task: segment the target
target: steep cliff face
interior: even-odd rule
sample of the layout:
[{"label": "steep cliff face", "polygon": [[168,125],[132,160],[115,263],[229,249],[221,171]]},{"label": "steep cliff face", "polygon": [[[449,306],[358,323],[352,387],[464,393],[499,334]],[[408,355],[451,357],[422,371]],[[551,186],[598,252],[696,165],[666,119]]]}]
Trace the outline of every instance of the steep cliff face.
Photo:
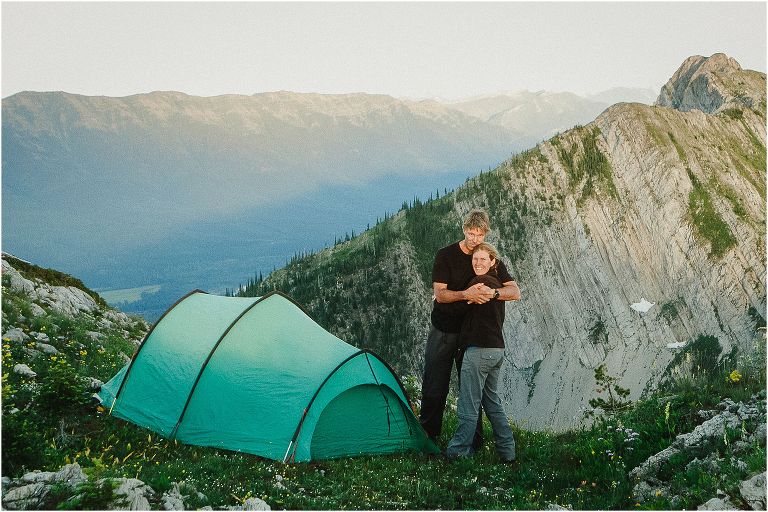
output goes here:
[{"label": "steep cliff face", "polygon": [[[765,318],[765,76],[758,74],[764,86],[747,89],[743,97],[753,101],[722,102],[718,113],[635,104],[618,104],[608,109],[593,122],[556,137],[471,180],[451,194],[423,203],[417,202],[350,242],[293,263],[247,291],[256,293],[276,286],[300,297],[324,325],[349,341],[380,351],[403,373],[419,373],[429,319],[431,262],[436,248],[461,238],[460,219],[473,206],[489,210],[493,226],[489,239],[497,245],[521,288],[523,300],[506,305],[507,362],[502,375],[507,412],[524,427],[564,429],[578,424],[595,393],[594,368],[603,363],[635,399],[693,361],[690,352],[702,335],[718,338],[715,357],[736,357],[751,353],[759,336],[754,319]],[[707,71],[697,67],[709,84],[739,81],[740,69]],[[682,83],[690,78],[690,58],[676,74],[670,89],[684,90]],[[643,299],[655,304],[643,314],[630,307]],[[699,106],[718,102],[698,95]],[[333,275],[334,287],[322,284]]]}]

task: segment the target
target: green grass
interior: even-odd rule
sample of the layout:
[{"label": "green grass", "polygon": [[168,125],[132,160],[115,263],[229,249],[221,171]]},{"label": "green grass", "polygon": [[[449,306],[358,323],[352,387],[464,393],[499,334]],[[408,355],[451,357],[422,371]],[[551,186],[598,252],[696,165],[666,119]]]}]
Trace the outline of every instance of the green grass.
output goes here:
[{"label": "green grass", "polygon": [[[184,486],[188,507],[222,507],[239,504],[249,497],[263,498],[273,509],[397,510],[448,509],[546,509],[551,503],[578,509],[692,508],[715,495],[717,489],[733,490],[739,481],[765,469],[765,448],[755,444],[738,456],[748,465],[747,471],[733,464],[732,443],[741,436],[740,431],[728,432],[728,440],[713,448],[723,457],[723,469],[717,476],[688,466],[692,456],[673,459],[664,469],[672,490],[683,501],[672,503],[663,496],[651,503],[638,504],[633,497],[630,470],[670,444],[679,433],[688,432],[702,421],[696,411],[713,407],[726,396],[740,402],[765,388],[764,356],[749,364],[731,358],[718,365],[719,343],[706,337],[691,345],[692,357],[708,370],[671,380],[661,394],[651,394],[624,412],[596,421],[593,426],[562,433],[528,431],[514,426],[519,462],[512,466],[501,464],[490,442],[473,459],[453,462],[414,453],[386,456],[372,456],[287,465],[251,455],[182,444],[112,416],[88,402],[83,376],[93,376],[105,381],[122,366],[122,354],[130,354],[135,347],[118,332],[107,332],[107,339],[95,342],[84,333],[95,328],[95,319],[46,316],[33,326],[20,319],[26,299],[3,287],[3,312],[6,318],[14,318],[24,330],[43,330],[59,337],[60,355],[30,358],[24,349],[33,347],[4,340],[2,355],[3,383],[3,476],[16,477],[31,469],[56,470],[66,463],[77,462],[91,478],[76,498],[60,489],[50,495],[46,507],[103,509],[112,497],[112,487],[94,485],[97,479],[108,477],[140,478],[161,495],[177,481]],[[445,446],[456,427],[455,397],[451,395],[439,444]],[[37,386],[9,370],[18,362],[26,362],[38,373]],[[411,394],[419,390],[415,379],[405,379]],[[735,368],[741,373],[737,380],[728,377]],[[486,419],[486,439],[493,439]]]},{"label": "green grass", "polygon": [[692,184],[692,189],[689,195],[689,211],[695,230],[696,235],[710,245],[709,258],[716,259],[721,257],[738,242],[726,222],[722,218],[715,208],[707,188],[689,171],[688,173]]}]

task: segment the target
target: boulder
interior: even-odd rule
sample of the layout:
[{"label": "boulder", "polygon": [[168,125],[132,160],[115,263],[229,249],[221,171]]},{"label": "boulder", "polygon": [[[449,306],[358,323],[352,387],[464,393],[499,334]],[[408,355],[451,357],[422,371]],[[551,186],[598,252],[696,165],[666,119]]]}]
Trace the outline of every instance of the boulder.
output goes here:
[{"label": "boulder", "polygon": [[184,503],[184,498],[180,491],[180,487],[178,483],[173,483],[171,489],[165,492],[161,498],[161,506],[163,510],[185,510]]},{"label": "boulder", "polygon": [[10,277],[10,285],[11,289],[22,292],[32,298],[36,298],[35,289],[35,284],[31,281],[25,278],[9,263],[4,259],[2,259],[2,275]]},{"label": "boulder", "polygon": [[36,291],[40,301],[54,310],[62,314],[73,317],[82,313],[90,313],[99,309],[98,305],[91,296],[84,291],[78,288],[70,286],[51,286],[43,283]]},{"label": "boulder", "polygon": [[14,373],[18,374],[24,377],[30,378],[34,378],[38,375],[27,365],[22,363],[17,363],[13,368]]},{"label": "boulder", "polygon": [[74,463],[63,466],[53,477],[53,483],[64,483],[72,487],[87,481],[88,477],[87,477],[78,463]]},{"label": "boulder", "polygon": [[751,438],[751,442],[757,441],[762,447],[766,446],[766,434],[768,427],[765,421],[762,421],[758,426]]},{"label": "boulder", "polygon": [[29,337],[22,329],[18,328],[12,328],[5,332],[2,337],[4,341],[18,342],[22,342],[28,339]]},{"label": "boulder", "polygon": [[38,317],[43,316],[47,314],[45,310],[37,304],[33,303],[32,302],[30,309],[31,309],[31,313],[33,317]]},{"label": "boulder", "polygon": [[17,486],[4,493],[3,500],[4,507],[11,510],[21,510],[40,509],[54,484],[62,484],[72,488],[86,481],[87,477],[83,472],[78,463],[63,466],[58,472],[39,471],[28,472],[17,480],[8,482],[8,487]]},{"label": "boulder", "polygon": [[50,340],[49,336],[45,333],[39,332],[34,332],[29,334],[38,342],[46,343],[50,341]]},{"label": "boulder", "polygon": [[[699,425],[691,432],[678,435],[671,445],[657,454],[653,455],[637,467],[630,471],[630,477],[637,480],[647,479],[656,475],[661,467],[673,456],[682,452],[687,452],[694,456],[704,453],[708,447],[723,437],[727,428],[735,429],[740,427],[744,421],[753,417],[753,407],[745,407],[743,403],[737,404],[726,398],[719,406],[724,411]],[[743,419],[738,413],[740,410],[745,415]]]},{"label": "boulder", "polygon": [[271,510],[271,507],[265,502],[259,498],[251,497],[246,500],[243,504],[242,510],[261,511],[266,511]]},{"label": "boulder", "polygon": [[51,355],[56,355],[60,352],[55,347],[49,344],[45,343],[38,342],[37,344],[36,342],[36,348],[40,350],[42,352]]},{"label": "boulder", "polygon": [[93,341],[96,342],[106,337],[102,332],[88,331],[84,334]]},{"label": "boulder", "polygon": [[740,508],[738,506],[731,502],[730,498],[726,496],[725,498],[713,498],[698,507],[697,510],[736,510]]},{"label": "boulder", "polygon": [[50,486],[44,482],[38,482],[25,485],[11,489],[3,495],[2,503],[5,509],[12,510],[23,510],[40,509],[45,499],[50,491]]},{"label": "boulder", "polygon": [[154,494],[154,490],[142,481],[134,478],[122,478],[116,479],[117,487],[114,491],[114,498],[109,508],[115,510],[150,510],[149,500]]},{"label": "boulder", "polygon": [[91,377],[87,377],[87,388],[91,390],[96,390],[96,391],[100,390],[104,383],[98,379]]},{"label": "boulder", "polygon": [[754,476],[751,478],[742,482],[739,486],[739,490],[743,499],[748,503],[752,510],[766,510],[766,473],[764,472]]}]

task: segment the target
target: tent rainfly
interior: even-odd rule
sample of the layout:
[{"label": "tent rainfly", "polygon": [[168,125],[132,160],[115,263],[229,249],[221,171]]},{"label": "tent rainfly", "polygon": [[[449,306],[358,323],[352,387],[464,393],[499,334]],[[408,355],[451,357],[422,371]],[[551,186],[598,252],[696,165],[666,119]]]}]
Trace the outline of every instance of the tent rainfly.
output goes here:
[{"label": "tent rainfly", "polygon": [[291,298],[279,292],[253,298],[215,296],[196,290],[179,300],[153,325],[133,359],[103,386],[97,397],[114,415],[184,443],[245,452],[285,462],[317,460],[366,454],[380,454],[410,451],[437,452],[437,447],[429,440],[409,406],[404,387],[387,363],[370,351],[357,349],[324,330]]}]

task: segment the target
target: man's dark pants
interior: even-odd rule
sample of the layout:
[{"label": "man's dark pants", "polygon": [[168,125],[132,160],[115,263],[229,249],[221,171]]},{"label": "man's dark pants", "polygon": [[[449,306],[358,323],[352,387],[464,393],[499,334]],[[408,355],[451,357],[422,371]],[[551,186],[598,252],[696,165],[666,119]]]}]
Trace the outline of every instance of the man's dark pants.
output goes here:
[{"label": "man's dark pants", "polygon": [[[459,346],[459,333],[445,333],[432,326],[427,341],[425,353],[425,363],[422,387],[420,422],[428,435],[432,440],[436,441],[441,432],[443,415],[449,390],[452,367],[455,363],[458,375],[460,375],[463,352]],[[478,416],[478,422],[473,444],[477,449],[482,443],[482,410]]]}]

